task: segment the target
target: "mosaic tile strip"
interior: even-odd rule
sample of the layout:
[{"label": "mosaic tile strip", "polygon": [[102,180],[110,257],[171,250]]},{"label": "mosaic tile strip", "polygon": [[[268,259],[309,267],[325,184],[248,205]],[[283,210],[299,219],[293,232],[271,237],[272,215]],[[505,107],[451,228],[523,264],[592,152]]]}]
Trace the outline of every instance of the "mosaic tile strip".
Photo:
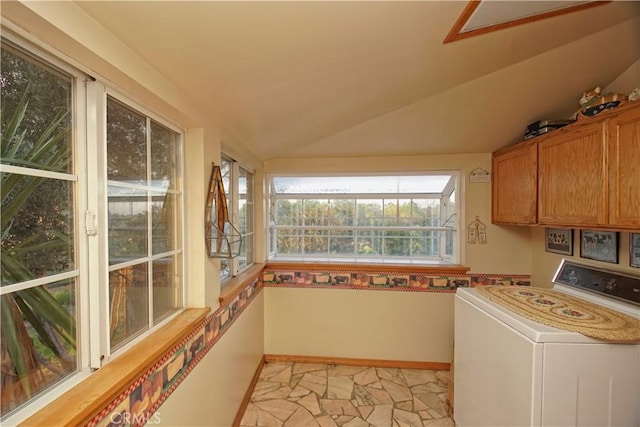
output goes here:
[{"label": "mosaic tile strip", "polygon": [[319,272],[318,271],[290,270],[271,270],[262,272],[263,286],[268,287],[323,288],[382,290],[433,292],[454,292],[457,287],[473,287],[483,285],[501,285],[508,286],[515,285],[530,286],[530,275],[473,274],[459,275],[446,275],[411,273],[405,274],[394,272],[353,272],[340,270]]},{"label": "mosaic tile strip", "polygon": [[261,281],[257,277],[231,301],[214,312],[134,382],[88,423],[89,427],[96,427],[136,426],[160,421],[159,415],[156,411],[231,326],[262,288]]}]

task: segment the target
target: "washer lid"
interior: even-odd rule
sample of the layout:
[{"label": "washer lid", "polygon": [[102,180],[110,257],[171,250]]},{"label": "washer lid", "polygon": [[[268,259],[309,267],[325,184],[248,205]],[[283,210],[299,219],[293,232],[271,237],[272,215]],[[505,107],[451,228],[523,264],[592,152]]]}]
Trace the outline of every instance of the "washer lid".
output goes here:
[{"label": "washer lid", "polygon": [[600,344],[608,342],[588,337],[576,332],[572,332],[544,325],[521,316],[491,301],[487,298],[479,294],[478,290],[474,288],[457,288],[456,293],[456,297],[466,301],[495,318],[499,321],[511,327],[523,335],[535,342],[542,343],[581,343]]}]

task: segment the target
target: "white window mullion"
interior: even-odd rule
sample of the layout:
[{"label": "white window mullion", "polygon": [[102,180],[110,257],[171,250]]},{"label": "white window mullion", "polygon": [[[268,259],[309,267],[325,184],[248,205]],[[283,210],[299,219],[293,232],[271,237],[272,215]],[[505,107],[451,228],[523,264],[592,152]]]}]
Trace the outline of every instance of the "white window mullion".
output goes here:
[{"label": "white window mullion", "polygon": [[87,129],[88,107],[87,90],[84,79],[76,77],[73,84],[73,103],[74,113],[73,117],[74,139],[74,171],[76,178],[74,194],[75,198],[75,216],[77,223],[75,230],[76,251],[75,258],[78,267],[77,290],[76,318],[78,327],[77,332],[78,336],[77,343],[78,361],[80,370],[90,367],[92,346],[90,340],[91,321],[89,305],[84,302],[90,301],[89,258],[88,247],[89,241],[86,231],[87,225],[84,213],[88,211],[87,172],[89,168],[87,164],[86,143],[88,136]]},{"label": "white window mullion", "polygon": [[153,250],[152,246],[153,240],[153,227],[152,220],[153,200],[152,181],[151,161],[152,157],[151,148],[151,120],[148,116],[146,119],[146,144],[147,148],[146,153],[146,160],[147,166],[146,170],[147,180],[147,254],[148,260],[147,264],[148,290],[147,294],[148,300],[148,328],[151,329],[153,322],[154,315],[153,310],[153,262],[152,258]]},{"label": "white window mullion", "polygon": [[88,251],[88,281],[94,285],[89,287],[89,294],[88,306],[90,314],[89,321],[89,329],[94,332],[89,334],[90,356],[90,367],[99,369],[110,357],[109,342],[109,312],[108,263],[108,212],[106,200],[107,196],[106,162],[107,154],[106,125],[106,90],[104,86],[94,81],[86,81],[87,112],[86,143],[87,175],[87,209],[88,215],[84,215],[85,220],[91,219],[95,221],[95,235],[87,231]]},{"label": "white window mullion", "polygon": [[[231,196],[232,203],[228,204],[229,216],[232,223],[237,227],[239,218],[238,208],[239,204],[239,175],[240,177],[239,164],[233,160],[231,163],[230,178],[229,180],[230,184],[229,193]],[[238,275],[239,269],[239,257],[235,257],[230,260],[231,266],[231,272],[232,276]]]}]

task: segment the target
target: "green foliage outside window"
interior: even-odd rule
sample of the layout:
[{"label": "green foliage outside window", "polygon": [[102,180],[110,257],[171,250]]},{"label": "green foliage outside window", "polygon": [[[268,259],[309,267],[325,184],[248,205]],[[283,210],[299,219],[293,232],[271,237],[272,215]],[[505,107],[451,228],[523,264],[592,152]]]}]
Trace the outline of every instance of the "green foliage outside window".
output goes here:
[{"label": "green foliage outside window", "polygon": [[75,279],[67,279],[11,291],[11,286],[75,269],[73,235],[73,184],[66,180],[42,176],[36,171],[66,173],[72,170],[72,160],[70,130],[70,86],[69,79],[7,46],[3,46],[0,80],[2,85],[2,107],[0,117],[2,135],[0,155],[2,165],[19,167],[22,173],[3,172],[1,180],[1,258],[3,291],[0,302],[1,320],[1,412],[3,416],[76,369]]}]

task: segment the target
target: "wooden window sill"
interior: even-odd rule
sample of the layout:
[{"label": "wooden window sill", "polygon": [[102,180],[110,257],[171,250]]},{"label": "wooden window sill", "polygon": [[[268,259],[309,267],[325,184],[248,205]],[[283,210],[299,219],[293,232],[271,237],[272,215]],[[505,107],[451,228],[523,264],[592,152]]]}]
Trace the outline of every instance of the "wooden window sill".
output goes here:
[{"label": "wooden window sill", "polygon": [[234,298],[248,285],[256,278],[261,278],[260,275],[265,265],[264,263],[258,263],[251,266],[236,276],[229,279],[225,284],[223,292],[224,292],[219,298],[219,303],[221,307]]},{"label": "wooden window sill", "polygon": [[408,273],[436,274],[449,275],[463,275],[470,271],[468,267],[460,265],[435,265],[397,264],[387,264],[347,263],[337,262],[333,263],[321,262],[267,262],[264,267],[265,271],[274,270],[292,270],[319,271],[328,271],[343,270],[357,272],[359,271],[377,273],[375,272]]},{"label": "wooden window sill", "polygon": [[116,398],[132,383],[139,378],[163,356],[167,353],[204,320],[210,312],[210,308],[187,308],[175,318],[121,355],[115,358],[102,368],[93,373],[86,379],[23,422],[22,426],[42,426],[46,425],[67,426],[85,425]]}]

